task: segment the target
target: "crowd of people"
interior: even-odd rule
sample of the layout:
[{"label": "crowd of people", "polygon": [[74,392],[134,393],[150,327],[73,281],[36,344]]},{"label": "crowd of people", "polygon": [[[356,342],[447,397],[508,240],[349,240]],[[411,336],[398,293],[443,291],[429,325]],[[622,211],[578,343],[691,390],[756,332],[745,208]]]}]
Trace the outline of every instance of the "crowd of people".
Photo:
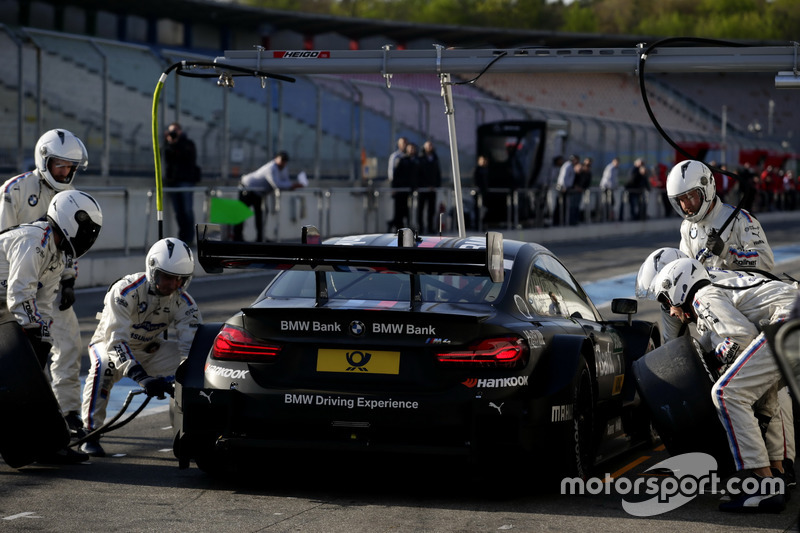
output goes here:
[{"label": "crowd of people", "polygon": [[[648,218],[676,216],[670,205],[666,188],[668,166],[660,162],[651,166],[642,158],[635,158],[628,167],[623,166],[619,157],[612,157],[599,174],[594,174],[592,158],[572,154],[566,157],[559,155],[553,159],[549,172],[544,171],[535,185],[535,192],[544,199],[518,209],[533,215],[545,225],[574,225],[591,222],[644,220]],[[731,173],[725,165],[718,165],[713,161],[708,164],[714,171],[717,194],[723,202],[738,204],[742,197],[747,198],[746,209],[759,212],[782,210],[794,210],[800,207],[800,182],[791,169],[785,170],[766,164],[754,169],[749,163],[744,163]],[[472,184],[483,197],[484,212],[482,218],[484,225],[506,221],[507,202],[504,197],[495,203],[491,203],[489,189],[495,189],[494,196],[504,196],[496,191],[501,185],[493,184],[490,163],[485,155],[478,155]],[[650,205],[656,197],[660,205]],[[503,213],[490,214],[491,209]],[[544,212],[536,214],[537,209]]]},{"label": "crowd of people", "polygon": [[[397,149],[389,156],[387,175],[393,200],[393,216],[388,222],[388,231],[395,231],[404,227],[416,228],[420,233],[436,233],[440,227],[437,216],[440,212],[440,205],[437,198],[437,190],[442,184],[442,174],[439,158],[432,141],[427,140],[423,143],[421,153],[418,146],[403,136],[397,139]],[[409,199],[413,192],[417,192],[418,206],[416,219],[412,220]]]}]

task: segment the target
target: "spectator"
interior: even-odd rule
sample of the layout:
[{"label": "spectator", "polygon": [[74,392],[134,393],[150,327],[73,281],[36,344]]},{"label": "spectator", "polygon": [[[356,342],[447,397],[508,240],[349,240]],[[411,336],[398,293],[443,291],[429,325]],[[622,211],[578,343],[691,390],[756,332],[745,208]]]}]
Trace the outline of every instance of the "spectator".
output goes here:
[{"label": "spectator", "polygon": [[[168,127],[165,136],[167,142],[165,149],[166,170],[165,185],[170,188],[181,188],[194,187],[200,180],[200,169],[197,165],[197,156],[195,144],[187,136],[177,122],[173,122]],[[194,242],[195,233],[194,224],[193,191],[176,191],[169,194],[178,225],[178,238],[190,245]]]},{"label": "spectator", "polygon": [[406,146],[408,143],[407,138],[403,137],[399,137],[396,142],[397,148],[395,151],[391,153],[388,159],[388,180],[391,184],[394,178],[394,172],[400,160],[405,154]]},{"label": "spectator", "polygon": [[[474,201],[473,228],[477,230],[482,226],[478,224],[482,219],[484,207],[484,203],[488,197],[489,177],[489,160],[484,154],[479,154],[477,160],[473,175],[473,184],[478,190],[475,196]],[[478,201],[479,196],[481,201]]]},{"label": "spectator", "polygon": [[436,219],[437,207],[437,188],[441,187],[442,178],[439,159],[432,141],[426,141],[423,145],[423,151],[420,157],[420,175],[418,200],[418,225],[421,233],[433,234],[437,232],[438,223]]},{"label": "spectator", "polygon": [[575,191],[575,166],[579,160],[578,155],[571,155],[568,160],[564,161],[561,166],[557,177],[555,187],[559,194],[559,198],[556,207],[557,211],[554,217],[554,224],[564,224],[573,225],[577,223],[577,213]]},{"label": "spectator", "polygon": [[637,158],[634,162],[629,181],[626,183],[625,188],[628,195],[628,199],[630,215],[632,220],[644,220],[646,217],[646,210],[643,204],[644,196],[649,186],[647,172],[647,168],[643,159]]},{"label": "spectator", "polygon": [[[254,213],[256,236],[256,242],[264,242],[264,228],[268,211],[266,200],[276,190],[293,190],[303,186],[302,184],[291,180],[288,167],[289,157],[288,152],[280,151],[271,161],[252,172],[246,174],[241,177],[239,188],[239,200],[252,209]],[[234,241],[244,241],[243,233],[244,222],[234,226]]]},{"label": "spectator", "polygon": [[604,168],[599,186],[600,186],[602,197],[602,204],[604,207],[606,220],[614,220],[614,207],[615,203],[614,194],[619,185],[619,159],[615,156]]},{"label": "spectator", "polygon": [[405,147],[405,153],[399,160],[394,172],[394,176],[392,182],[392,194],[394,201],[394,214],[393,218],[389,223],[389,231],[396,231],[404,227],[408,227],[411,222],[410,216],[409,203],[410,194],[417,188],[420,177],[420,163],[416,145],[412,143],[407,143]]}]

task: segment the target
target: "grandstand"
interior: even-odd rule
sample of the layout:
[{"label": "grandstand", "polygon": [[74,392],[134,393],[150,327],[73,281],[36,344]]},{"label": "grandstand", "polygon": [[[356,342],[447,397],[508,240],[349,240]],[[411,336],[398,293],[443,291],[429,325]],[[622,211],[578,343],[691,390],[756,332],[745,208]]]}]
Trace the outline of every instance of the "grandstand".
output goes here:
[{"label": "grandstand", "polygon": [[[331,43],[353,43],[355,34],[365,41],[380,42],[382,36],[396,46],[461,45],[480,42],[510,46],[510,41],[562,45],[566,37],[523,32],[459,29],[317,17],[269,11],[270,20],[283,20],[285,28],[264,36],[253,9],[204,1],[147,2],[137,2],[128,15],[117,14],[116,40],[103,25],[104,37],[16,25],[0,26],[0,103],[3,108],[2,127],[21,134],[0,139],[0,166],[6,173],[29,168],[31,150],[40,132],[58,126],[74,130],[87,144],[90,154],[90,172],[105,176],[147,176],[152,174],[151,109],[156,80],[168,66],[186,57],[213,59],[224,51],[213,46],[209,24],[216,19],[227,42],[238,44],[249,39],[251,45],[267,42],[275,47],[294,45],[323,47]],[[448,153],[448,135],[439,81],[434,74],[393,74],[389,84],[380,74],[297,76],[294,83],[236,77],[234,89],[218,88],[216,80],[170,76],[165,85],[159,119],[161,126],[178,119],[197,144],[205,180],[233,184],[240,173],[261,165],[279,148],[291,152],[293,171],[305,170],[313,178],[358,181],[362,154],[377,159],[380,178],[397,136],[404,135],[418,142],[431,138],[441,154]],[[497,74],[489,72],[471,84],[454,86],[457,132],[463,176],[470,176],[475,158],[475,133],[479,124],[501,120],[558,118],[571,123],[566,150],[594,158],[598,169],[616,155],[626,165],[639,156],[651,162],[672,163],[673,151],[654,128],[644,108],[636,76],[619,74]],[[777,148],[791,142],[798,108],[793,92],[776,93],[762,77],[738,74],[648,74],[647,93],[658,120],[675,140],[721,141],[722,105],[727,109],[727,142],[732,148],[759,145]],[[173,20],[173,7],[193,8],[177,38],[159,42],[163,24],[137,35],[119,30],[136,26],[122,17]],[[641,42],[641,37],[604,40],[584,38],[582,46]],[[69,9],[101,10],[101,2],[68,1]],[[29,21],[50,20],[57,26],[58,17],[29,17]],[[240,20],[237,32],[222,21]],[[193,41],[203,41],[204,47],[188,47]],[[137,36],[151,42],[129,42]]]}]

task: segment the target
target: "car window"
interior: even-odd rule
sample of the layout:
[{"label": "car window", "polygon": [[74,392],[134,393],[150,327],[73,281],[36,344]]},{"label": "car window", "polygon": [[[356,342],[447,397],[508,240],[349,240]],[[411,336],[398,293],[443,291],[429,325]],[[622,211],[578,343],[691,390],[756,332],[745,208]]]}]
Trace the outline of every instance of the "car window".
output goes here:
[{"label": "car window", "polygon": [[[410,301],[411,293],[411,277],[407,274],[393,274],[369,272],[325,272],[325,278],[329,299],[400,301]],[[502,292],[503,283],[493,283],[490,278],[485,276],[465,276],[448,274],[446,275],[419,275],[419,284],[423,301],[442,303],[452,302],[471,303],[490,303],[496,300]],[[314,271],[287,271],[281,273],[264,293],[267,298],[315,298],[316,285]]]},{"label": "car window", "polygon": [[533,263],[529,276],[527,292],[527,301],[539,315],[550,316],[572,316],[577,318],[596,319],[594,309],[585,293],[568,271],[559,261],[552,256],[545,254],[540,254]]}]

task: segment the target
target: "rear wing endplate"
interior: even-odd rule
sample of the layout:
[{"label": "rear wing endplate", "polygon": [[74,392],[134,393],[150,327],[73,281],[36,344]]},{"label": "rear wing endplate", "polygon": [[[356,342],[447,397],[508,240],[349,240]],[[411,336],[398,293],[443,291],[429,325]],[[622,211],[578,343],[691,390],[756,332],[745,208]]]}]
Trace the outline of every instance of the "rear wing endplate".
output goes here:
[{"label": "rear wing endplate", "polygon": [[222,240],[221,226],[214,224],[197,224],[198,261],[207,273],[220,273],[225,269],[256,269],[334,271],[372,271],[380,273],[487,275],[495,282],[502,282],[504,277],[503,262],[503,237],[499,232],[486,232],[486,249],[434,248],[420,248],[408,245],[414,241],[408,237],[410,229],[398,231],[398,247],[346,245],[325,245],[320,243],[318,231],[312,226],[303,227],[302,244],[270,243],[253,243]]}]

